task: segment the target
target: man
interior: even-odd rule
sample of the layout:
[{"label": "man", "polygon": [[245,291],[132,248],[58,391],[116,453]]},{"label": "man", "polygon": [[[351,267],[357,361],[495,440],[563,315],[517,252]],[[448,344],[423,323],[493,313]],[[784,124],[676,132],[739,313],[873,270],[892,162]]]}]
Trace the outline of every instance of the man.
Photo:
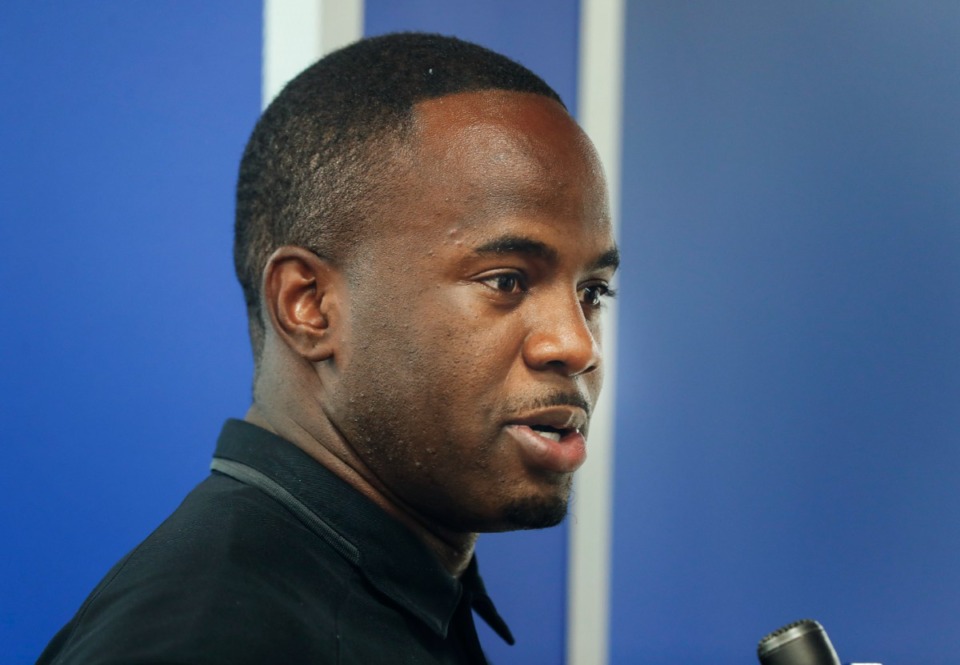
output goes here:
[{"label": "man", "polygon": [[603,174],[591,144],[548,85],[520,65],[476,45],[435,35],[401,34],[365,40],[322,59],[289,84],[259,120],[242,160],[238,186],[235,263],[246,300],[255,359],[254,402],[244,421],[227,421],[208,477],[168,520],[111,571],[41,656],[40,663],[484,663],[471,614],[473,610],[509,642],[513,639],[483,588],[473,554],[477,532],[553,526],[564,518],[573,472],[584,462],[586,427],[601,384],[599,337],[600,309],[619,259],[611,232]]}]

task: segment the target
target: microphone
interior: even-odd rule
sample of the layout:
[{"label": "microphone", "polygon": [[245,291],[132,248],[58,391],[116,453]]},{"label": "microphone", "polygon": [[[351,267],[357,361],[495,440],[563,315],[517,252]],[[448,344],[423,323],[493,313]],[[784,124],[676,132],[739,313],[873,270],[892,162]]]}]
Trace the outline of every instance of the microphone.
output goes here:
[{"label": "microphone", "polygon": [[787,625],[767,635],[760,641],[757,651],[761,665],[842,665],[824,629],[817,621],[805,619]]}]

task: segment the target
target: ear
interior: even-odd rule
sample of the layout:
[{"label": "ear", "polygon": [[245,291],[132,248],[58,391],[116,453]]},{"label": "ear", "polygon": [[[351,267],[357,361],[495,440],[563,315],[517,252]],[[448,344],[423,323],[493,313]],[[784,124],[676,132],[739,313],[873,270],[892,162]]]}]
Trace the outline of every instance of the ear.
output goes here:
[{"label": "ear", "polygon": [[272,328],[288,347],[303,358],[312,362],[327,360],[334,356],[339,336],[337,326],[340,321],[340,305],[345,285],[341,274],[328,262],[306,249],[295,246],[284,246],[276,250],[268,260],[264,272],[261,294],[264,311],[268,312]]}]

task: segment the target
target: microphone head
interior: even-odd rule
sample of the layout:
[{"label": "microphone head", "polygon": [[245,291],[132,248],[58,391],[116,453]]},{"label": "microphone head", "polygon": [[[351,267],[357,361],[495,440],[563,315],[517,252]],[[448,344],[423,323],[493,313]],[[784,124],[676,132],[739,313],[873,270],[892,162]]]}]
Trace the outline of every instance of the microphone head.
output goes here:
[{"label": "microphone head", "polygon": [[758,645],[758,657],[761,665],[842,665],[824,629],[817,621],[805,619],[787,625],[765,636]]}]

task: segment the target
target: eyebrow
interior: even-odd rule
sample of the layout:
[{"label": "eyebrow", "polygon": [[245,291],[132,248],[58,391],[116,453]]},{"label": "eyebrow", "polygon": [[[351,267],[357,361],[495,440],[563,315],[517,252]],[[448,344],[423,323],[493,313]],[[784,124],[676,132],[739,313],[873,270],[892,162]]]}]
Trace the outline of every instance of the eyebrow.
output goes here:
[{"label": "eyebrow", "polygon": [[[551,263],[557,262],[559,258],[557,250],[543,243],[523,236],[513,235],[507,235],[492,240],[474,249],[474,253],[478,255],[493,255],[516,254],[530,256]],[[614,247],[601,254],[589,267],[590,272],[610,268],[616,271],[620,263],[620,254],[618,248]]]},{"label": "eyebrow", "polygon": [[480,255],[489,255],[518,254],[530,256],[549,262],[557,262],[558,254],[555,249],[541,242],[521,236],[507,235],[492,240],[474,249],[474,253]]},{"label": "eyebrow", "polygon": [[620,262],[620,253],[618,247],[613,247],[602,254],[597,258],[590,267],[590,271],[595,271],[610,268],[615,272],[619,268]]}]

